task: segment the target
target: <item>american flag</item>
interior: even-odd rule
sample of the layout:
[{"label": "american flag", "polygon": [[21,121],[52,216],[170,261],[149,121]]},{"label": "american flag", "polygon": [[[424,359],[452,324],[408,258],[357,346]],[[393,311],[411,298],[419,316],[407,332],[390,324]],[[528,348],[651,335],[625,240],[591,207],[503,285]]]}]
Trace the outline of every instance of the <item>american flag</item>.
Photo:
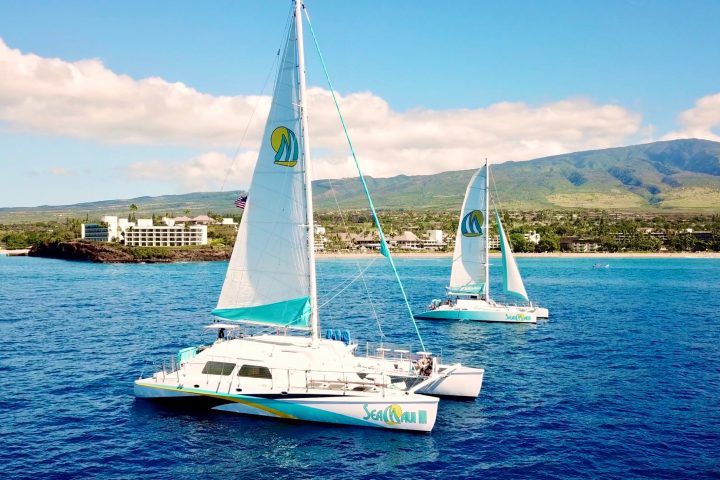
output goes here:
[{"label": "american flag", "polygon": [[246,194],[241,193],[237,198],[234,203],[237,208],[244,209],[246,206],[248,195]]}]

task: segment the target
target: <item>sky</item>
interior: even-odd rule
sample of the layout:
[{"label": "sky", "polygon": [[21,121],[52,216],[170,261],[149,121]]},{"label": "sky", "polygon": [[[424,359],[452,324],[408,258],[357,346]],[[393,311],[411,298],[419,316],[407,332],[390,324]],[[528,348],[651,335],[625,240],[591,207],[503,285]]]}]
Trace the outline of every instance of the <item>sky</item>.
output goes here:
[{"label": "sky", "polygon": [[[479,167],[486,156],[491,163],[525,160],[569,152],[680,138],[702,138],[720,141],[719,1],[610,0],[601,2],[553,1],[367,1],[306,0],[306,5],[365,174],[379,177],[433,173]],[[279,0],[156,1],[0,0],[0,207],[54,205],[140,196],[241,189],[248,187],[269,106],[275,60],[292,3]],[[334,178],[354,175],[348,149],[306,26],[309,125],[315,178]]]}]

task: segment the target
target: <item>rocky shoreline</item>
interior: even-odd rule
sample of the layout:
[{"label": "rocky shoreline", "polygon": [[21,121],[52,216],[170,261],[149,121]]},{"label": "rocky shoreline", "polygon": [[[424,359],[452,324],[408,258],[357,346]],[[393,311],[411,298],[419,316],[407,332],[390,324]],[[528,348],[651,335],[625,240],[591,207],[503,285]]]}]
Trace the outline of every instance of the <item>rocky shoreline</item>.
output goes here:
[{"label": "rocky shoreline", "polygon": [[75,240],[64,242],[47,242],[31,247],[28,256],[78,261],[87,261],[99,263],[165,263],[211,261],[223,261],[229,259],[232,251],[231,247],[220,245],[177,247],[130,247],[113,243],[95,242],[80,240]]},{"label": "rocky shoreline", "polygon": [[[45,242],[30,249],[28,256],[101,263],[164,263],[222,261],[229,260],[232,250],[230,246],[218,245],[179,247],[128,247],[114,243],[94,242],[83,240],[75,240],[64,242]],[[655,252],[581,253],[554,252],[550,253],[515,253],[516,257],[549,258],[720,258],[720,252]],[[380,255],[376,252],[368,253],[320,253],[316,256],[321,259],[346,258],[372,258]],[[412,253],[394,252],[395,257],[421,258],[425,257],[432,258],[450,257],[452,254],[448,252],[434,252]],[[500,256],[497,251],[490,256]]]}]

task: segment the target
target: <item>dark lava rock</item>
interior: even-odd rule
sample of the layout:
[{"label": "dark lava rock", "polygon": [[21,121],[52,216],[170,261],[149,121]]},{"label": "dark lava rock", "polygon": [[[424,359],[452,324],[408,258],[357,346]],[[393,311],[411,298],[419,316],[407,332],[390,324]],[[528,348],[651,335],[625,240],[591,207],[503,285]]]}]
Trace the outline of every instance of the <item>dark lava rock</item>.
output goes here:
[{"label": "dark lava rock", "polygon": [[64,242],[46,242],[32,247],[28,256],[42,257],[80,261],[88,261],[102,263],[163,263],[205,261],[217,261],[228,260],[232,251],[230,247],[224,246],[157,247],[129,247],[115,243],[95,242],[84,240],[75,240]]}]

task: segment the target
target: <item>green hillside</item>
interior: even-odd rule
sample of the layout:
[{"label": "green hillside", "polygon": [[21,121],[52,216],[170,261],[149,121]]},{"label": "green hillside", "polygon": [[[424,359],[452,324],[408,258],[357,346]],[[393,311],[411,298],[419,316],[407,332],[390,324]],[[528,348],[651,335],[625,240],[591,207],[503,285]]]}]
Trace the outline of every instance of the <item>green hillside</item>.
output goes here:
[{"label": "green hillside", "polygon": [[[566,154],[521,162],[508,162],[492,167],[493,193],[503,208],[520,210],[586,208],[672,212],[720,212],[720,143],[704,140],[676,140],[648,144]],[[0,208],[0,222],[22,222],[61,219],[68,216],[97,218],[107,214],[127,215],[132,202],[138,206],[138,215],[165,214],[182,215],[187,209],[194,215],[211,211],[219,213],[238,213],[232,205],[238,191],[197,193],[103,201],[73,205],[18,208]],[[382,178],[367,177],[367,181],[376,206],[382,209],[436,209],[459,208],[473,169],[429,175]],[[314,182],[315,207],[319,209],[334,209],[337,201],[343,208],[366,208],[365,199],[357,178],[335,180],[319,180]]]},{"label": "green hillside", "polygon": [[[720,143],[703,140],[678,140],[633,146],[574,153],[521,162],[508,162],[492,167],[493,192],[503,208],[528,210],[541,209],[587,208],[694,211],[720,210]],[[473,170],[466,170],[423,176],[400,176],[384,179],[369,178],[368,182],[375,204],[382,208],[459,208],[468,182]],[[361,207],[365,203],[360,187],[355,179],[315,181],[315,194],[317,205],[322,208],[330,208],[335,205],[333,190],[343,206]]]}]

